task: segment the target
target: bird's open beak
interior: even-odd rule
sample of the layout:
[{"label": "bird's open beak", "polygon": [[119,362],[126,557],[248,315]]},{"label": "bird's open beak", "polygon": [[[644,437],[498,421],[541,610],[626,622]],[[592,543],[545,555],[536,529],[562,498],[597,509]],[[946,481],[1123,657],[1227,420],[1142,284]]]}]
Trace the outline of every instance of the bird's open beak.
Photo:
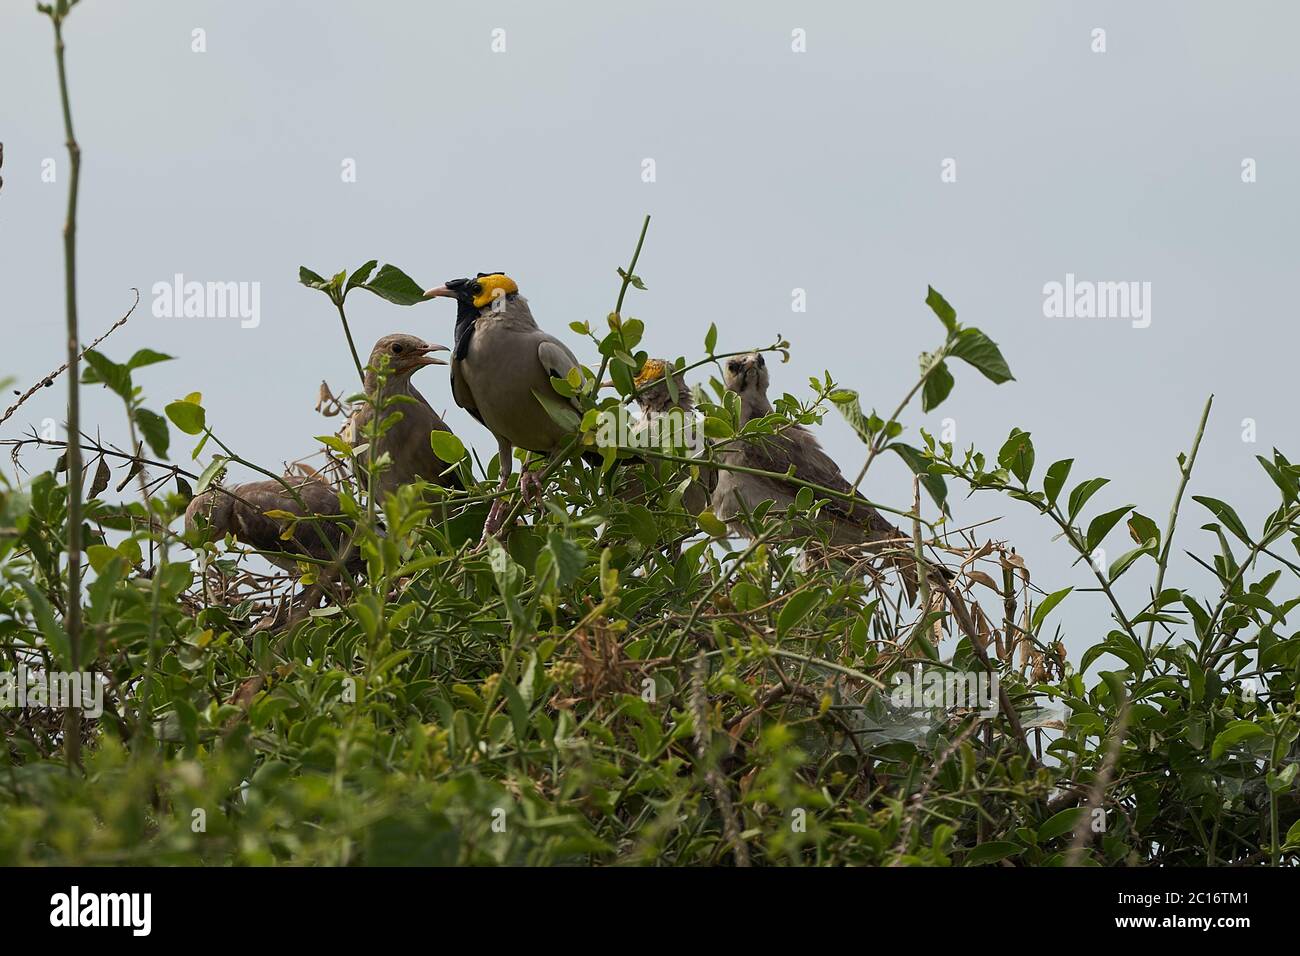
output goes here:
[{"label": "bird's open beak", "polygon": [[455,298],[455,293],[450,290],[444,285],[427,291],[424,295],[425,300],[436,297],[448,297]]},{"label": "bird's open beak", "polygon": [[430,344],[422,353],[417,360],[417,364],[421,366],[432,365],[444,365],[449,364],[444,360],[433,356],[428,353],[433,352],[444,352],[449,351],[448,347],[442,345]]}]

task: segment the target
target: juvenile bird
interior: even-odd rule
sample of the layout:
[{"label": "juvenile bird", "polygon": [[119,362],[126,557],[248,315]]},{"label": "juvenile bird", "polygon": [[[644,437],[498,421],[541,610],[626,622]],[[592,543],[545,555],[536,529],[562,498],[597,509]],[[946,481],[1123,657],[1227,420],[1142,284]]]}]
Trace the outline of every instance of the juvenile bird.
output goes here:
[{"label": "juvenile bird", "polygon": [[[268,480],[210,489],[194,497],[186,509],[184,521],[185,530],[190,533],[199,527],[201,517],[214,540],[229,534],[242,543],[264,554],[267,560],[296,576],[300,570],[294,554],[321,561],[332,561],[341,553],[350,531],[350,524],[343,519],[338,495],[322,481],[298,475],[286,475],[283,482]],[[266,515],[267,511],[281,511],[303,518],[315,516],[324,519],[334,516],[334,520],[307,520],[296,522],[290,538],[281,540],[283,521]],[[349,571],[356,573],[365,565],[354,548],[345,563]],[[286,490],[285,483],[293,489],[294,495]]]},{"label": "juvenile bird", "polygon": [[[832,546],[874,545],[873,550],[883,550],[887,541],[901,552],[910,539],[854,491],[833,460],[828,457],[810,431],[800,425],[788,425],[777,433],[732,443],[719,453],[718,462],[783,474],[793,466],[794,477],[859,500],[851,502],[835,497],[820,511],[819,524]],[[762,500],[773,499],[776,511],[783,511],[794,502],[800,486],[774,478],[721,469],[712,499],[715,513],[738,534],[749,534],[739,517],[741,510],[752,511]],[[767,395],[770,376],[761,352],[729,358],[723,370],[726,388],[740,397],[740,426],[774,412]],[[916,589],[915,560],[901,553],[890,556],[891,562],[903,569],[904,583],[910,602]]]},{"label": "juvenile bird", "polygon": [[[685,446],[690,453],[698,454],[705,450],[702,429],[696,419],[694,399],[682,373],[675,370],[672,362],[662,359],[647,359],[634,381],[635,389],[634,399],[642,415],[630,434],[632,447]],[[697,515],[709,507],[709,500],[717,481],[717,471],[701,464],[699,479],[691,482],[682,496],[682,505],[691,515]],[[639,478],[630,473],[625,478],[625,497],[633,501],[645,497],[645,489]],[[668,372],[673,371],[673,390],[668,386]]]},{"label": "juvenile bird", "polygon": [[[425,366],[448,364],[429,353],[449,351],[445,346],[430,344],[412,335],[391,333],[378,340],[369,356],[363,387],[368,400],[358,404],[349,421],[348,440],[355,448],[371,441],[368,431],[379,404],[381,420],[395,413],[402,415],[378,440],[376,447],[367,449],[357,456],[357,477],[364,487],[366,482],[365,465],[386,452],[391,463],[376,475],[374,493],[381,500],[401,486],[421,479],[447,487],[460,488],[462,484],[457,474],[433,452],[429,437],[432,431],[451,431],[411,381],[412,374]],[[386,406],[382,403],[399,396],[407,398]],[[380,368],[387,368],[381,388]]]},{"label": "juvenile bird", "polygon": [[[539,329],[515,281],[498,271],[450,281],[426,293],[426,297],[450,297],[457,301],[455,342],[451,364],[452,391],[455,402],[487,427],[498,441],[500,469],[499,491],[506,490],[512,470],[512,448],[517,447],[547,455],[558,451],[570,437],[541,404],[536,395],[559,397],[549,380],[553,377],[564,378],[579,362],[565,343]],[[483,541],[500,530],[507,511],[504,497],[495,498],[483,530]],[[530,503],[540,491],[540,479],[526,467],[520,476],[520,491]]]}]

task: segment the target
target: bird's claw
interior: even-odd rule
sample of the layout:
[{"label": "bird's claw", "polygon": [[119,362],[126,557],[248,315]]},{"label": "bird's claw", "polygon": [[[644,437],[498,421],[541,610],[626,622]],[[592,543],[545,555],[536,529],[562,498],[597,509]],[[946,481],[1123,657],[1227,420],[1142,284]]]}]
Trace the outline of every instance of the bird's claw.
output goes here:
[{"label": "bird's claw", "polygon": [[519,483],[521,494],[525,503],[530,507],[537,504],[540,500],[542,495],[542,479],[533,471],[523,471],[520,475]]}]

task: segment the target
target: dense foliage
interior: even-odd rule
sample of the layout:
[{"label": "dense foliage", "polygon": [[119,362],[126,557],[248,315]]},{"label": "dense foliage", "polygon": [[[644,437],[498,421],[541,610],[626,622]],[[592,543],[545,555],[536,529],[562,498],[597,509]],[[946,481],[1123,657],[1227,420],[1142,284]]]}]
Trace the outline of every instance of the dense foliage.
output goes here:
[{"label": "dense foliage", "polygon": [[[1016,428],[994,457],[925,436],[906,443],[901,419],[915,396],[928,411],[947,399],[963,364],[999,384],[1012,376],[998,347],[931,290],[926,302],[942,324],[943,344],[923,356],[917,384],[888,418],[862,411],[858,395],[825,376],[742,428],[735,398],[715,381],[698,402],[713,455],[839,410],[863,439],[866,465],[892,450],[916,473],[913,501],[888,511],[905,532],[896,549],[927,568],[914,605],[884,555],[834,548],[809,530],[838,491],[804,483],[790,508],[757,507],[739,539],[710,511],[688,513],[682,496],[710,467],[681,448],[621,450],[595,442],[599,418],[633,393],[644,324],[623,314],[626,293],[643,287],[633,255],[607,323],[571,327],[598,345],[602,367],[559,381],[542,401],[574,435],[568,451],[549,462],[543,507],[516,506],[504,540],[476,547],[501,463],[476,464],[460,439],[434,435],[434,451],[465,478],[466,492],[414,483],[379,506],[368,491],[384,457],[355,469],[353,444],[324,434],[317,473],[338,487],[351,541],[332,561],[304,561],[292,577],[178,519],[192,497],[242,469],[279,477],[237,454],[238,437],[214,433],[198,392],[151,408],[137,379],[167,357],[147,348],[116,362],[101,348],[80,352],[75,300],[76,145],[69,112],[61,27],[76,0],[39,6],[53,23],[72,173],[66,237],[70,445],[47,434],[9,438],[15,468],[0,477],[0,676],[90,672],[105,685],[102,715],[0,703],[0,864],[454,864],[1295,864],[1300,854],[1297,696],[1300,636],[1285,627],[1296,605],[1300,470],[1277,451],[1259,462],[1279,491],[1278,506],[1255,531],[1225,502],[1186,492],[1210,405],[1179,464],[1165,527],[1130,507],[1097,513],[1088,507],[1105,478],[1080,479],[1070,460],[1037,469],[1031,436]],[[950,485],[1036,511],[1091,570],[1114,623],[1069,662],[1056,626],[1083,597],[1038,588],[1015,548],[962,529],[949,504]],[[299,280],[328,297],[348,335],[346,297],[358,288],[411,307],[423,294],[401,270],[372,262],[329,279],[303,268]],[[991,708],[896,695],[898,680],[925,672],[998,677]],[[1195,558],[1216,587],[1168,580],[1179,512],[1206,509],[1215,553]],[[77,385],[100,386],[120,400],[132,443],[123,449],[81,437]],[[1139,573],[1151,578],[1144,605],[1126,608],[1111,585]],[[1103,543],[1127,533],[1135,546],[1108,566],[1096,559]],[[368,418],[373,443],[402,411],[395,400]],[[712,326],[693,370],[725,359]],[[366,398],[322,395],[322,410],[336,415]],[[283,541],[293,541],[300,519],[283,510]],[[288,603],[298,585],[326,601]],[[608,372],[619,395],[596,387]],[[365,572],[345,570],[358,553]]]},{"label": "dense foliage", "polygon": [[[1254,533],[1222,502],[1202,497],[1220,552],[1202,562],[1221,582],[1217,593],[1199,594],[1164,580],[1172,532],[1130,508],[1086,516],[1101,478],[1070,482],[1070,461],[1037,472],[1030,436],[1015,429],[994,461],[932,440],[905,446],[898,421],[860,412],[857,396],[829,379],[813,380],[808,401],[785,395],[773,416],[739,428],[735,400],[719,387],[700,406],[716,450],[840,408],[875,453],[898,450],[945,510],[937,528],[916,526],[916,541],[957,575],[911,608],[877,557],[803,547],[792,519],[815,513],[829,499],[808,487],[788,513],[754,513],[752,539],[730,540],[713,514],[686,514],[680,497],[698,467],[680,448],[595,468],[575,456],[553,463],[546,502],[499,543],[475,550],[493,479],[459,493],[411,485],[379,512],[353,480],[347,443],[322,436],[367,572],[350,581],[304,563],[304,581],[328,585],[334,599],[309,614],[275,609],[293,582],[263,573],[234,546],[171,530],[189,498],[242,459],[210,429],[198,394],[150,413],[135,378],[161,355],[145,351],[120,364],[92,350],[83,376],[118,393],[133,431],[154,454],[87,444],[85,638],[74,662],[65,630],[65,474],[56,468],[5,487],[0,508],[0,653],[7,669],[92,670],[108,683],[103,717],[83,724],[82,766],[64,765],[62,719],[45,709],[4,710],[0,861],[11,863],[673,863],[1060,864],[1076,841],[1079,860],[1109,864],[1283,862],[1297,851],[1296,693],[1300,640],[1283,626],[1299,599],[1276,594],[1298,571],[1277,549],[1296,534],[1298,469],[1277,453],[1260,463],[1279,487],[1279,509]],[[1113,603],[1114,628],[1072,666],[1047,621],[1068,592],[1043,596],[1012,549],[956,530],[946,496],[953,481],[1039,511],[1082,556],[1125,528],[1137,547],[1097,573],[1098,590]],[[999,674],[1004,705],[992,716],[967,708],[908,710],[890,699],[895,675],[917,665]],[[1010,376],[997,348],[932,292],[928,302],[945,324],[944,346],[923,358],[922,401],[933,408],[953,385],[946,363],[965,360],[997,382]],[[614,312],[598,344],[624,393],[641,361],[641,323]],[[1147,572],[1155,579],[1146,607],[1124,609],[1109,586],[1119,575]],[[177,431],[197,437],[196,455],[221,449],[199,474],[167,462]],[[619,405],[593,374],[565,386],[591,409]],[[573,417],[576,447],[594,442],[595,412]],[[447,460],[471,472],[460,442],[442,442]],[[134,500],[109,500],[134,480]],[[316,288],[342,290],[345,273]],[[1195,452],[1179,461],[1185,485]]]}]

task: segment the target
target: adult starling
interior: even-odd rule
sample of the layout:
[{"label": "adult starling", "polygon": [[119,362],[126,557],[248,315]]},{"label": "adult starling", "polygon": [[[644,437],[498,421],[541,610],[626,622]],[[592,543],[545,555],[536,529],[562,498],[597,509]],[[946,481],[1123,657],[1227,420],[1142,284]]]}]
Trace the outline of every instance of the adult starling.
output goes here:
[{"label": "adult starling", "polygon": [[[448,297],[457,300],[455,339],[451,368],[453,399],[493,433],[499,445],[500,478],[499,491],[506,490],[512,470],[512,451],[515,446],[547,455],[558,451],[571,436],[549,413],[537,396],[553,396],[561,402],[550,381],[551,377],[564,378],[579,362],[565,343],[539,329],[516,283],[500,271],[451,281],[426,293],[426,297]],[[483,532],[483,541],[500,530],[507,511],[503,496],[493,501]],[[529,503],[540,493],[540,480],[526,466],[520,476],[520,491]]]},{"label": "adult starling", "polygon": [[[340,554],[350,533],[350,523],[342,519],[339,496],[323,481],[298,475],[286,475],[283,482],[268,480],[210,489],[194,497],[185,511],[185,531],[195,531],[201,517],[214,540],[230,533],[238,541],[264,554],[268,561],[296,576],[301,572],[294,554],[320,561],[332,561]],[[272,511],[284,512],[302,518],[327,519],[296,521],[291,536],[281,539],[286,520],[267,516]],[[365,565],[356,550],[352,548],[346,563],[348,570],[356,574]],[[293,489],[294,495],[286,490],[285,483]]]},{"label": "adult starling", "polygon": [[401,486],[422,480],[454,488],[463,487],[457,473],[435,454],[430,443],[430,433],[436,431],[450,432],[449,428],[411,381],[412,374],[425,366],[448,364],[429,353],[449,350],[444,346],[430,344],[412,335],[390,333],[377,341],[368,360],[364,383],[367,401],[358,404],[349,422],[347,437],[354,447],[365,445],[370,441],[368,430],[379,404],[381,420],[397,412],[402,416],[378,440],[375,448],[367,448],[357,456],[357,476],[364,488],[366,483],[365,466],[386,452],[391,463],[376,475],[374,492],[379,501]]},{"label": "adult starling", "polygon": [[[840,547],[867,544],[874,550],[884,550],[888,541],[899,553],[890,556],[891,562],[903,569],[904,584],[910,601],[916,589],[915,560],[901,553],[911,539],[874,509],[855,491],[809,430],[799,425],[787,425],[774,435],[765,435],[727,444],[716,456],[720,464],[732,464],[774,473],[786,473],[792,466],[794,477],[856,499],[853,503],[834,497],[820,511],[816,529],[800,529],[824,531],[831,546]],[[771,498],[775,503],[774,512],[784,512],[793,502],[801,487],[782,480],[721,469],[712,499],[714,513],[728,522],[733,532],[748,536],[740,511],[751,511],[761,502]],[[740,397],[740,425],[773,413],[767,394],[770,376],[761,352],[729,358],[724,368],[725,386]]]}]

